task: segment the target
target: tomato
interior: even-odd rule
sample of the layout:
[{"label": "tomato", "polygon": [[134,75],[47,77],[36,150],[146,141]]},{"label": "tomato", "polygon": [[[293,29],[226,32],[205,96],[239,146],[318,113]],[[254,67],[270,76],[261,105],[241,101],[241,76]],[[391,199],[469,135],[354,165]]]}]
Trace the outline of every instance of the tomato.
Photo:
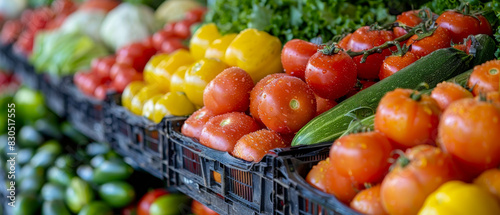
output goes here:
[{"label": "tomato", "polygon": [[159,30],[158,32],[154,33],[152,37],[152,41],[153,47],[157,50],[161,50],[163,42],[170,38],[174,37],[174,36],[173,32],[165,30]]},{"label": "tomato", "polygon": [[258,106],[258,111],[259,117],[268,128],[277,132],[284,133],[294,133],[299,130],[316,115],[316,100],[314,94],[307,84],[297,77],[289,76],[286,76],[277,78],[265,86],[261,95],[260,103]]},{"label": "tomato", "polygon": [[134,81],[130,83],[129,83],[125,89],[124,90],[121,98],[122,106],[128,109],[132,108],[131,107],[131,101],[136,94],[145,86],[145,83],[142,81]]},{"label": "tomato", "polygon": [[381,200],[380,194],[380,190],[381,186],[380,185],[376,185],[374,186],[366,189],[359,192],[350,203],[350,207],[355,210],[359,212],[364,214],[379,215],[383,215],[388,214],[383,207]]},{"label": "tomato", "polygon": [[337,53],[332,55],[326,55],[320,52],[318,52],[311,57],[306,68],[305,75],[306,82],[316,95],[327,99],[334,100],[347,94],[351,88],[356,84],[356,74],[357,68],[356,64],[351,57],[341,50]]},{"label": "tomato", "polygon": [[132,67],[141,72],[143,71],[144,67],[151,57],[156,53],[156,49],[152,47],[149,47],[142,43],[138,42],[127,45],[119,50],[118,49],[116,60],[117,63],[132,65]]},{"label": "tomato", "polygon": [[450,155],[433,146],[425,145],[420,145],[407,150],[404,156],[399,158],[394,167],[387,175],[384,179],[381,185],[381,197],[382,203],[386,211],[390,214],[417,214],[424,202],[427,196],[433,192],[443,184],[452,180],[459,179],[460,175]]},{"label": "tomato", "polygon": [[[414,27],[422,22],[422,18],[419,15],[420,10],[410,10],[412,11],[407,11],[397,16],[397,18],[395,22],[399,23],[400,25],[404,25],[410,27]],[[407,31],[401,27],[397,27],[393,28],[393,31],[395,38],[401,37],[407,33]]]},{"label": "tomato", "polygon": [[217,115],[230,112],[244,112],[248,109],[250,102],[250,93],[254,85],[253,81],[250,75],[243,70],[237,67],[232,67],[226,69],[215,77],[206,87],[203,94],[203,101],[205,106]]},{"label": "tomato", "polygon": [[365,133],[352,134],[339,138],[334,142],[330,151],[331,164],[334,165],[340,175],[345,177],[349,177],[355,181],[361,183],[370,183],[374,184],[380,182],[389,169],[390,164],[388,161],[391,157],[392,146],[387,138],[382,134],[378,132],[369,132]]},{"label": "tomato", "polygon": [[417,56],[411,52],[407,52],[403,55],[392,55],[383,60],[383,62],[381,66],[379,75],[378,76],[380,80],[384,79],[390,76],[409,65],[418,60],[418,56]]},{"label": "tomato", "polygon": [[275,73],[277,74],[272,74],[267,76],[262,79],[255,85],[250,94],[250,113],[255,120],[259,123],[263,123],[259,117],[258,112],[258,107],[261,101],[263,91],[265,86],[277,78],[287,76],[287,74],[283,73]]},{"label": "tomato", "polygon": [[[383,44],[387,41],[391,41],[394,40],[394,36],[391,31],[377,30],[370,30],[370,26],[365,26],[356,30],[352,35],[350,40],[348,44],[348,48],[355,52],[364,51]],[[364,63],[361,62],[363,55],[357,56],[353,58],[354,62],[356,63],[357,69],[357,74],[358,78],[365,79],[373,80],[378,78],[379,71],[382,63],[386,56],[392,55],[390,49],[386,49],[379,53],[369,55]]]},{"label": "tomato", "polygon": [[488,191],[494,196],[495,196],[499,203],[500,203],[500,169],[494,168],[485,171],[475,179],[474,180],[474,184],[475,184],[483,188]]},{"label": "tomato", "polygon": [[238,140],[245,135],[260,129],[260,126],[254,121],[252,117],[240,112],[233,112],[216,116],[210,119],[205,125],[202,130],[200,137],[200,143],[208,147],[221,151],[232,152]]},{"label": "tomato", "polygon": [[178,22],[177,22],[174,28],[174,33],[178,38],[182,39],[186,39],[190,36],[191,32],[190,29],[191,25],[195,22],[186,19]]},{"label": "tomato", "polygon": [[499,91],[500,83],[500,60],[493,60],[484,63],[480,65],[474,67],[473,71],[468,81],[468,87],[473,89],[473,94],[476,96],[482,93],[486,93],[494,91]]},{"label": "tomato", "polygon": [[186,116],[192,114],[196,110],[194,105],[191,103],[183,92],[169,92],[166,94],[155,103],[154,110],[154,114],[152,118],[155,122],[159,123],[165,116]]},{"label": "tomato", "polygon": [[120,4],[120,1],[116,0],[88,0],[90,1],[86,1],[78,8],[81,10],[101,10],[105,12],[109,12],[110,11]]},{"label": "tomato", "polygon": [[0,33],[0,37],[1,41],[5,44],[9,44],[14,42],[22,31],[23,30],[23,26],[20,20],[7,20],[4,24]]},{"label": "tomato", "polygon": [[185,20],[188,20],[194,22],[192,23],[201,22],[203,17],[207,10],[206,8],[201,7],[199,8],[193,9],[187,12],[185,16]]},{"label": "tomato", "polygon": [[132,68],[133,69],[129,69],[118,71],[115,77],[112,82],[112,88],[116,90],[119,93],[123,92],[123,91],[130,82],[135,81],[142,81],[142,74],[137,72]]},{"label": "tomato", "polygon": [[190,116],[188,117],[184,123],[181,128],[181,133],[186,136],[195,138],[199,139],[203,128],[210,118],[216,116],[214,113],[205,107],[203,107],[195,112]]},{"label": "tomato", "polygon": [[109,73],[109,77],[112,79],[115,79],[118,74],[121,73],[137,73],[137,72],[132,66],[127,64],[122,64],[117,63],[113,64],[111,68]]},{"label": "tomato", "polygon": [[449,32],[446,28],[438,27],[437,28],[432,35],[419,40],[418,39],[418,35],[414,35],[407,41],[406,45],[409,46],[411,45],[411,52],[418,56],[422,57],[427,55],[436,50],[444,48],[450,47],[450,43],[452,39]]},{"label": "tomato", "polygon": [[205,58],[213,58],[221,60],[222,62],[226,62],[225,57],[225,53],[227,49],[233,40],[236,38],[237,34],[227,34],[213,41],[207,49],[205,53]]},{"label": "tomato", "polygon": [[161,95],[162,93],[161,89],[158,86],[154,85],[147,85],[144,87],[132,98],[130,108],[131,112],[137,115],[142,115],[143,109],[143,107],[147,100],[151,99],[152,98],[157,95]]},{"label": "tomato", "polygon": [[438,132],[439,143],[444,150],[452,155],[454,159],[470,176],[474,177],[485,170],[496,167],[500,164],[500,146],[499,142],[500,138],[500,112],[500,105],[495,103],[479,101],[470,98],[460,100],[453,103],[444,111]]},{"label": "tomato", "polygon": [[188,68],[188,66],[182,66],[178,68],[174,74],[172,74],[170,81],[170,92],[185,92],[184,87],[184,77],[186,72]]},{"label": "tomato", "polygon": [[284,71],[288,74],[299,78],[305,81],[305,72],[308,62],[312,55],[314,55],[320,47],[313,43],[298,39],[294,39],[287,42],[284,46],[282,50],[281,57],[281,61],[283,65]]},{"label": "tomato", "polygon": [[94,94],[93,92],[94,97],[100,100],[105,100],[106,96],[107,96],[107,92],[110,88],[110,86],[106,84],[102,84],[96,87],[94,92]]},{"label": "tomato", "polygon": [[500,92],[496,91],[494,92],[490,92],[486,94],[486,100],[490,102],[499,104],[500,106]]},{"label": "tomato", "polygon": [[455,83],[447,82],[443,82],[438,84],[437,85],[431,92],[431,97],[436,101],[440,108],[440,109],[444,111],[449,105],[455,101],[465,98],[473,98],[472,93],[467,90],[461,86]]},{"label": "tomato", "polygon": [[325,177],[327,172],[330,168],[332,166],[328,157],[327,159],[320,161],[317,165],[313,166],[305,178],[307,183],[311,184],[314,187],[324,192],[326,192],[326,179]]},{"label": "tomato", "polygon": [[349,43],[351,39],[352,35],[350,32],[349,34],[348,34],[338,42],[338,47],[339,47],[345,50],[346,51],[350,49],[349,47]]},{"label": "tomato", "polygon": [[115,64],[116,60],[114,56],[107,56],[109,57],[100,58],[97,62],[95,68],[95,72],[101,77],[110,77],[110,72],[113,65]]},{"label": "tomato", "polygon": [[[462,13],[455,11],[449,11],[451,10],[443,12],[437,19],[436,22],[440,27],[448,29],[453,43],[459,43],[461,42],[470,35],[483,34],[487,34],[491,36],[492,32],[491,27],[487,20],[479,14],[473,16],[471,15],[465,15]],[[482,17],[482,19],[478,18]]]},{"label": "tomato", "polygon": [[203,106],[203,93],[206,85],[220,73],[228,66],[218,60],[205,58],[198,61],[188,68],[185,75],[185,79],[184,86],[185,92],[188,97],[194,104],[199,106]]},{"label": "tomato", "polygon": [[140,215],[148,215],[150,214],[149,211],[151,204],[158,198],[165,195],[169,194],[169,192],[163,189],[154,189],[156,190],[152,190],[145,194],[140,200],[138,204],[137,214]]},{"label": "tomato", "polygon": [[191,210],[194,215],[217,215],[219,214],[209,208],[205,205],[195,200],[194,199],[191,206]]},{"label": "tomato", "polygon": [[103,82],[101,78],[91,73],[86,73],[82,79],[81,77],[82,80],[80,84],[80,90],[85,94],[91,96],[95,95],[94,94],[95,89],[100,85],[104,83]]},{"label": "tomato", "polygon": [[278,133],[271,130],[263,129],[245,135],[238,140],[232,152],[232,155],[238,158],[251,162],[260,162],[264,156],[269,152],[267,151],[277,148],[284,148],[288,146],[283,140]]},{"label": "tomato", "polygon": [[[399,89],[387,93],[381,100],[376,110],[374,126],[376,130],[383,133],[399,147],[406,148],[422,144],[434,144],[437,136],[437,132],[441,111],[436,101],[429,96],[424,94],[419,94],[418,92],[408,89]],[[411,98],[415,96],[417,98]]]},{"label": "tomato", "polygon": [[316,116],[317,116],[327,111],[337,105],[337,104],[338,103],[333,100],[325,99],[320,97],[316,95],[315,95],[317,107],[316,110]]},{"label": "tomato", "polygon": [[169,54],[179,49],[183,49],[187,50],[186,46],[182,43],[182,40],[178,38],[169,38],[162,42],[161,49],[159,49],[160,52]]},{"label": "tomato", "polygon": [[158,100],[159,100],[164,96],[161,94],[156,94],[144,102],[144,104],[142,108],[142,112],[141,116],[143,116],[157,123],[161,122],[161,118],[162,119],[163,119],[163,115],[160,119],[160,120],[155,120],[155,118],[154,118],[156,114],[155,109],[155,104],[156,104]]},{"label": "tomato", "polygon": [[358,80],[355,86],[347,93],[345,97],[348,98],[369,87],[373,85],[378,82],[373,81],[359,80]]}]

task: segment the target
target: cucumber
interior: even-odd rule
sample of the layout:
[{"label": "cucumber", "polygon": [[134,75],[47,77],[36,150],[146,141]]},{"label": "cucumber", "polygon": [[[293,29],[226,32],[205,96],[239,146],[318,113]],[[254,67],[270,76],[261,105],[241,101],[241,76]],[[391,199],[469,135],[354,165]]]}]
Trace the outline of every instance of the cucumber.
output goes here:
[{"label": "cucumber", "polygon": [[66,207],[63,201],[61,200],[53,200],[51,201],[46,201],[43,203],[42,210],[42,214],[45,215],[71,215],[71,214]]},{"label": "cucumber", "polygon": [[472,62],[473,67],[474,66],[479,65],[487,61],[495,59],[495,53],[496,49],[492,48],[496,46],[496,44],[494,40],[489,36],[484,34],[480,34],[475,36],[474,37],[477,42],[474,47],[470,47],[475,49],[475,56]]},{"label": "cucumber", "polygon": [[324,142],[330,142],[342,135],[348,127],[353,118],[346,116],[351,110],[362,107],[370,108],[375,111],[380,99],[388,92],[398,88],[408,88],[413,89],[423,82],[425,82],[432,88],[441,82],[457,75],[467,70],[471,65],[472,57],[459,50],[452,48],[448,48],[435,51],[398,72],[349,98],[340,103],[336,106],[312,120],[301,129],[295,136],[292,142],[292,146],[314,144]]},{"label": "cucumber", "polygon": [[99,195],[102,200],[114,208],[121,208],[126,206],[134,200],[135,196],[135,192],[133,187],[129,183],[122,181],[113,181],[102,185],[99,189]]}]

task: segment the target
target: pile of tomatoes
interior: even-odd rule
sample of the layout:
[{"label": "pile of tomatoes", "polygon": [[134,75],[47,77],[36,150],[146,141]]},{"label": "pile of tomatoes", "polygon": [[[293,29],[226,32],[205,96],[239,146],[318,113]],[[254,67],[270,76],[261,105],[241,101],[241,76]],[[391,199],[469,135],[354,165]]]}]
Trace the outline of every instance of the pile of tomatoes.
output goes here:
[{"label": "pile of tomatoes", "polygon": [[74,83],[83,93],[101,100],[105,99],[107,92],[112,91],[122,93],[127,85],[134,81],[140,81],[144,79],[142,73],[146,65],[152,56],[158,53],[164,53],[168,54],[178,49],[187,49],[181,42],[190,36],[190,29],[191,25],[200,22],[205,11],[203,7],[188,12],[184,20],[177,22],[166,24],[163,29],[154,34],[149,38],[144,41],[130,44],[118,50],[115,55],[95,59],[92,61],[90,71],[81,71],[74,75]]},{"label": "pile of tomatoes", "polygon": [[[484,209],[489,214],[500,214],[500,168],[500,145],[498,141],[500,137],[500,93],[499,89],[500,77],[500,60],[494,60],[475,67],[466,86],[470,91],[456,83],[444,82],[437,85],[429,95],[410,89],[397,89],[386,94],[380,102],[375,115],[375,131],[348,135],[340,138],[333,143],[329,157],[313,168],[306,177],[306,181],[322,191],[333,194],[341,201],[349,205],[354,209],[367,214],[418,214],[429,214],[433,211],[444,213],[451,208],[475,213],[475,210]],[[450,181],[456,180],[467,182],[473,181],[474,185]],[[443,198],[447,198],[446,203],[437,203]],[[456,190],[446,188],[454,185]],[[470,201],[466,196],[474,195]]]}]

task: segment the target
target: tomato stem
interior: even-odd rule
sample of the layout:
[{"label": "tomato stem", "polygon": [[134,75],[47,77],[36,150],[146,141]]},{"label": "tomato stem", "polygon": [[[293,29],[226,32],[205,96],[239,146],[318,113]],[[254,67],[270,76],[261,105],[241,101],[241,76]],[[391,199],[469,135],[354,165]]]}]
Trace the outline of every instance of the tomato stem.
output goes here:
[{"label": "tomato stem", "polygon": [[361,55],[363,55],[363,57],[360,63],[364,63],[369,55],[376,53],[381,53],[383,50],[393,46],[407,40],[414,35],[415,35],[415,31],[416,29],[415,28],[411,30],[406,34],[400,37],[399,37],[392,41],[387,41],[383,44],[364,51],[356,52],[349,50],[346,52],[349,56],[354,57]]},{"label": "tomato stem", "polygon": [[407,156],[403,155],[401,155],[397,160],[397,165],[398,165],[403,168],[410,164],[411,161],[410,160]]}]

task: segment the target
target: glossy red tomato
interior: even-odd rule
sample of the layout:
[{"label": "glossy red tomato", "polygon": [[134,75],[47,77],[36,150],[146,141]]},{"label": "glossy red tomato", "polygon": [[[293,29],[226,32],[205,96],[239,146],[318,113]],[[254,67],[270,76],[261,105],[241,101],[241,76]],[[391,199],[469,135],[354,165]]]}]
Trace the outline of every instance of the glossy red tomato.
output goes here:
[{"label": "glossy red tomato", "polygon": [[426,37],[418,41],[418,35],[414,35],[406,42],[407,46],[411,46],[411,52],[418,56],[422,57],[427,55],[436,50],[452,46],[450,44],[452,38],[448,30],[442,27],[438,27],[431,36]]},{"label": "glossy red tomato", "polygon": [[131,73],[137,73],[137,69],[136,71],[131,65],[125,64],[115,63],[111,68],[109,73],[109,77],[114,80],[118,74],[122,72]]},{"label": "glossy red tomato", "polygon": [[163,28],[163,30],[164,30],[173,34],[176,23],[177,22],[172,22],[165,24]]},{"label": "glossy red tomato", "polygon": [[139,81],[143,80],[143,78],[142,74],[132,69],[130,70],[124,70],[118,71],[118,72],[112,82],[112,88],[118,92],[119,93],[123,92],[127,85],[133,81]]},{"label": "glossy red tomato", "polygon": [[450,155],[433,146],[425,145],[419,145],[406,151],[405,156],[399,158],[394,167],[387,175],[384,179],[381,185],[381,195],[382,203],[386,211],[390,214],[417,214],[428,195],[432,193],[443,184],[449,181],[461,179],[460,173],[452,160]]},{"label": "glossy red tomato", "polygon": [[441,147],[453,157],[454,161],[458,163],[471,177],[475,177],[485,170],[500,166],[500,111],[500,104],[486,101],[480,101],[470,98],[460,100],[450,104],[448,108],[444,111],[438,132],[438,139]]},{"label": "glossy red tomato", "polygon": [[269,152],[267,151],[277,148],[284,148],[289,146],[283,140],[278,133],[271,130],[266,129],[262,129],[245,135],[238,140],[232,152],[232,155],[247,161],[254,162],[260,162],[264,156]]},{"label": "glossy red tomato", "polygon": [[308,86],[307,84],[297,77],[289,76],[285,76],[277,78],[265,86],[262,95],[258,110],[259,117],[268,128],[277,132],[284,133],[294,133],[299,130],[316,115],[316,102],[314,93]]},{"label": "glossy red tomato", "polygon": [[470,35],[485,34],[492,35],[491,27],[488,21],[481,15],[465,15],[462,13],[454,11],[445,11],[437,18],[436,22],[440,27],[448,29],[453,43],[459,43],[461,42]]},{"label": "glossy red tomato", "polygon": [[380,69],[379,77],[380,81],[390,76],[409,65],[418,60],[418,56],[417,56],[411,52],[408,52],[401,56],[395,55],[388,56],[386,59],[384,59]]},{"label": "glossy red tomato", "polygon": [[93,96],[96,98],[100,100],[104,100],[106,98],[107,92],[110,88],[110,85],[108,84],[102,84],[95,88],[95,90]]},{"label": "glossy red tomato", "polygon": [[351,32],[350,34],[347,35],[338,42],[338,46],[346,51],[350,49],[349,44],[350,40],[352,36]]},{"label": "glossy red tomato", "polygon": [[336,101],[322,98],[316,95],[315,95],[317,107],[316,110],[316,116],[317,116],[327,111],[337,105],[337,103]]},{"label": "glossy red tomato", "polygon": [[245,135],[260,129],[260,127],[253,118],[243,113],[239,112],[233,112],[216,116],[209,119],[203,128],[200,137],[200,143],[208,147],[221,151],[232,152],[238,140]]},{"label": "glossy red tomato", "polygon": [[380,190],[381,186],[380,185],[376,185],[374,186],[366,189],[359,192],[350,203],[350,207],[355,210],[359,212],[364,214],[377,215],[384,215],[388,214],[383,207],[380,195]]},{"label": "glossy red tomato", "polygon": [[195,200],[194,199],[191,206],[191,210],[194,215],[217,215],[219,214],[209,208],[205,205]]},{"label": "glossy red tomato", "polygon": [[[377,46],[381,45],[387,41],[391,41],[394,40],[394,35],[392,31],[376,30],[370,30],[370,26],[365,26],[356,30],[352,35],[350,40],[348,44],[348,48],[355,52],[367,50]],[[357,68],[357,74],[358,78],[372,80],[377,79],[380,69],[382,63],[386,56],[392,55],[390,49],[386,49],[379,53],[373,54],[367,57],[365,62],[361,64],[362,55],[354,57],[353,59],[356,64]]]},{"label": "glossy red tomato", "polygon": [[[412,11],[407,11],[397,16],[396,22],[400,24],[401,25],[405,25],[409,27],[414,27],[422,22],[422,19],[419,15],[420,10],[410,10]],[[407,31],[401,27],[396,27],[392,29],[394,30],[393,31],[395,38],[401,37],[407,33]]]},{"label": "glossy red tomato", "polygon": [[140,42],[136,42],[126,46],[120,49],[117,54],[116,61],[118,63],[132,65],[136,70],[141,72],[145,68],[144,67],[151,57],[152,56],[156,53],[156,49],[152,47],[150,47],[145,44]]},{"label": "glossy red tomato", "polygon": [[315,54],[318,50],[319,46],[313,43],[298,39],[293,39],[285,44],[282,50],[281,57],[281,61],[285,72],[290,75],[297,77],[305,81],[305,73],[306,67],[311,56]]},{"label": "glossy red tomato", "polygon": [[161,45],[162,47],[163,42],[170,38],[174,37],[173,31],[161,30],[159,30],[159,31],[153,34],[152,39],[153,47],[157,50],[161,50]]},{"label": "glossy red tomato", "polygon": [[444,111],[450,104],[458,100],[465,98],[471,98],[473,97],[472,93],[461,86],[455,83],[449,82],[444,82],[437,84],[437,86],[431,91],[431,97],[436,101],[440,108],[440,109]]},{"label": "glossy red tomato", "polygon": [[97,87],[102,84],[102,79],[97,76],[96,75],[91,73],[86,73],[88,74],[84,74],[83,77],[80,77],[80,84],[77,86],[80,86],[80,90],[85,94],[91,96],[95,95],[94,94],[94,92]]},{"label": "glossy red tomato", "polygon": [[318,52],[311,57],[307,66],[305,74],[306,81],[309,86],[314,92],[317,95],[323,98],[334,100],[347,94],[349,91],[356,83],[357,66],[353,59],[343,51],[339,51],[338,53],[331,55],[326,55],[320,52]]},{"label": "glossy red tomato", "polygon": [[208,120],[217,115],[205,107],[203,107],[192,114],[184,123],[181,129],[181,133],[184,135],[198,139],[200,138],[201,132],[204,126],[208,121]]},{"label": "glossy red tomato", "polygon": [[232,67],[226,69],[215,77],[205,88],[203,95],[203,102],[205,106],[217,115],[230,112],[244,112],[249,108],[250,100],[250,93],[254,86],[253,80],[249,74],[240,68],[236,67]]},{"label": "glossy red tomato", "polygon": [[262,79],[255,85],[250,94],[250,113],[255,120],[259,123],[263,123],[259,117],[258,112],[258,107],[261,101],[262,95],[263,90],[265,86],[277,78],[287,76],[287,74],[283,73],[275,73],[277,74],[272,74],[267,76]]},{"label": "glossy red tomato", "polygon": [[377,82],[374,81],[358,80],[356,84],[343,98],[348,98],[356,94],[361,91],[366,89],[371,86],[377,83]]},{"label": "glossy red tomato", "polygon": [[188,20],[194,22],[192,23],[201,22],[203,18],[207,10],[206,9],[206,8],[201,7],[199,8],[193,9],[187,12],[185,18],[185,20]]},{"label": "glossy red tomato", "polygon": [[174,28],[174,33],[176,36],[177,37],[181,39],[187,39],[191,34],[190,28],[191,26],[194,22],[186,19],[187,20],[184,20],[177,22]]},{"label": "glossy red tomato", "polygon": [[108,12],[110,11],[120,4],[120,1],[116,0],[87,0],[89,1],[85,1],[79,8],[81,10],[102,10],[106,12]]},{"label": "glossy red tomato", "polygon": [[154,189],[156,190],[152,190],[145,194],[140,200],[138,204],[137,213],[139,215],[147,215],[151,214],[149,212],[150,207],[156,199],[164,195],[170,194],[169,193],[169,192],[163,189]]},{"label": "glossy red tomato", "polygon": [[163,42],[161,46],[161,49],[159,49],[160,52],[169,54],[179,49],[188,49],[182,42],[182,40],[178,38],[169,38]]},{"label": "glossy red tomato", "polygon": [[115,56],[108,56],[106,57],[93,59],[91,63],[91,70],[101,77],[110,77],[111,68],[116,62]]},{"label": "glossy red tomato", "polygon": [[332,164],[337,170],[339,174],[345,177],[349,177],[355,181],[362,184],[367,183],[375,184],[381,181],[384,175],[388,172],[390,165],[389,160],[391,157],[392,146],[388,139],[381,133],[377,132],[367,132],[363,133],[351,134],[338,139],[334,142],[330,151],[330,157]]},{"label": "glossy red tomato", "polygon": [[493,60],[484,63],[480,65],[474,67],[473,71],[469,78],[467,86],[473,89],[473,94],[476,96],[482,93],[486,93],[490,92],[499,91],[500,85],[500,60]]}]

